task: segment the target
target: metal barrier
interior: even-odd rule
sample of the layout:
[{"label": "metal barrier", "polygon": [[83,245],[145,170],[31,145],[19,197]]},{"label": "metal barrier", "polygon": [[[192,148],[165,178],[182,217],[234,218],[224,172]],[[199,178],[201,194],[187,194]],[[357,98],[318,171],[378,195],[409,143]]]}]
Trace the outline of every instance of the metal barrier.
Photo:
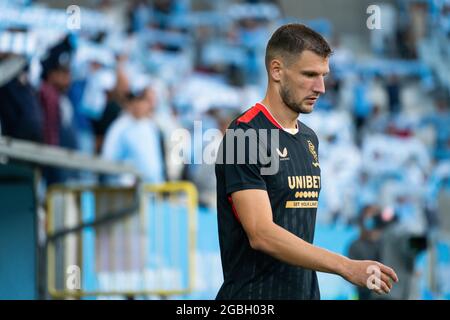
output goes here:
[{"label": "metal barrier", "polygon": [[51,298],[78,298],[90,296],[121,296],[125,297],[150,296],[166,297],[176,295],[183,295],[192,292],[194,286],[195,250],[198,195],[195,186],[187,181],[157,185],[143,185],[138,188],[116,188],[52,186],[47,193],[47,288]]}]

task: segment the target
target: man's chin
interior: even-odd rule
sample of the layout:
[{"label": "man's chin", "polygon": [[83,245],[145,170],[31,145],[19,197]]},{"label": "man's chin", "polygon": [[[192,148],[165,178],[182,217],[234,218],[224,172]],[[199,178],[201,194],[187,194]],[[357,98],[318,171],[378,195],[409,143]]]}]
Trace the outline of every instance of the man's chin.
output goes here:
[{"label": "man's chin", "polygon": [[295,112],[301,114],[307,114],[312,112],[314,107],[315,102],[307,102],[305,101],[300,104],[288,105],[289,108]]},{"label": "man's chin", "polygon": [[315,102],[303,102],[301,106],[300,113],[305,114],[311,113],[313,111],[315,104]]}]

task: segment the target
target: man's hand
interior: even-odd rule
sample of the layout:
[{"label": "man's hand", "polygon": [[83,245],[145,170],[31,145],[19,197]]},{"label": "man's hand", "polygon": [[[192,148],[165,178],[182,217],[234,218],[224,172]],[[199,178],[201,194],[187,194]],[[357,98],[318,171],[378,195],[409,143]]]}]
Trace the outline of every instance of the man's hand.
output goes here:
[{"label": "man's hand", "polygon": [[379,294],[388,294],[393,286],[392,282],[398,282],[398,278],[394,270],[376,261],[364,260],[350,260],[350,258],[342,275],[348,281],[358,286],[369,288]]}]

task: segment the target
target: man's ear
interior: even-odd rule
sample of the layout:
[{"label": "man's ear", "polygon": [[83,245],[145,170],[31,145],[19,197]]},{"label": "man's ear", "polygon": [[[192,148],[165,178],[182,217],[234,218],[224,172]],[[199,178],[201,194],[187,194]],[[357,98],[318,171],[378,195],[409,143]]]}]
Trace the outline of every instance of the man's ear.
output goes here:
[{"label": "man's ear", "polygon": [[276,82],[279,82],[281,79],[281,75],[283,67],[281,60],[277,59],[272,59],[269,66],[269,71],[271,79]]}]

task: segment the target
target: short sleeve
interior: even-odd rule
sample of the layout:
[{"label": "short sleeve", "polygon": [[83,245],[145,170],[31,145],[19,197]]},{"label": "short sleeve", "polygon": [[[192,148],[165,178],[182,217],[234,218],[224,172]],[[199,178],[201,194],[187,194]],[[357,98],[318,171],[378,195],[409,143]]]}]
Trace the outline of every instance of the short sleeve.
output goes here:
[{"label": "short sleeve", "polygon": [[[223,157],[222,162],[226,193],[230,194],[237,191],[249,189],[258,189],[267,190],[266,183],[261,173],[262,166],[257,156],[258,152],[256,148],[260,148],[263,146],[258,145],[258,138],[256,134],[252,135],[248,135],[245,139],[238,138],[236,133],[241,128],[240,132],[248,133],[248,129],[252,130],[251,128],[239,127],[237,128],[228,130],[223,140],[222,147]],[[230,148],[234,150],[234,154],[230,156],[227,153],[231,152]],[[233,141],[233,145],[229,145],[231,141]]]}]

